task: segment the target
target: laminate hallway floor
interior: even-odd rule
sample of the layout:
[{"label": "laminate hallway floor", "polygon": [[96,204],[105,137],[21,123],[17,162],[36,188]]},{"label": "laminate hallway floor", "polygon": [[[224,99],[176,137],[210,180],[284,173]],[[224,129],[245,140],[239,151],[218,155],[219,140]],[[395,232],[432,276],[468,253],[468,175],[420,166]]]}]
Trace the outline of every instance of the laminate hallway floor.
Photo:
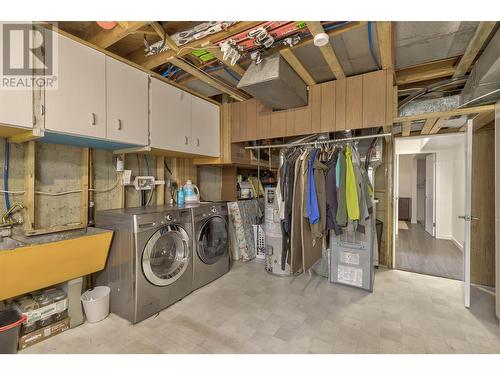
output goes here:
[{"label": "laminate hallway floor", "polygon": [[396,268],[402,270],[459,280],[463,280],[463,252],[450,240],[436,239],[426,232],[422,224],[408,224],[408,229],[400,229],[396,238]]},{"label": "laminate hallway floor", "polygon": [[282,278],[266,274],[263,262],[253,261],[245,264],[236,264],[228,274],[195,292],[155,316],[133,325],[113,314],[97,324],[86,323],[24,350],[19,353],[500,353],[500,329],[494,313],[494,296],[479,290],[472,290],[472,309],[466,309],[462,302],[462,282],[396,270],[379,269],[376,274],[374,293],[369,293],[358,289],[331,283],[321,276],[304,274],[293,278]]}]

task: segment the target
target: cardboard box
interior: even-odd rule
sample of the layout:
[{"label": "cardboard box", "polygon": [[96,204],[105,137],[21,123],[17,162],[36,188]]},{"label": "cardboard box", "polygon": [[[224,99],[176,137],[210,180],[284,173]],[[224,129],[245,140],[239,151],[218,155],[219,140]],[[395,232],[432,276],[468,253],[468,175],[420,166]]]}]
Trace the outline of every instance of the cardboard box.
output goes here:
[{"label": "cardboard box", "polygon": [[29,311],[24,311],[14,302],[13,307],[21,314],[25,315],[27,319],[27,323],[29,324],[39,320],[44,319],[54,314],[62,312],[68,308],[68,300],[66,297],[65,299],[37,309]]},{"label": "cardboard box", "polygon": [[69,317],[68,317],[56,322],[55,322],[48,326],[44,327],[20,337],[19,342],[19,350],[24,349],[35,344],[69,329]]}]

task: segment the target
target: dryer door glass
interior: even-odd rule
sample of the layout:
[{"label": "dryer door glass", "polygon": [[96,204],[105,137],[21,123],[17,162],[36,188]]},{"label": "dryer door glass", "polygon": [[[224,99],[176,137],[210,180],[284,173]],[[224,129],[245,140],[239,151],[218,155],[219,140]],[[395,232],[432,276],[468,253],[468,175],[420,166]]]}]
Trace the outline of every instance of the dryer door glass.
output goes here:
[{"label": "dryer door glass", "polygon": [[213,264],[219,260],[219,259],[228,254],[228,234],[226,221],[221,217],[216,216],[207,220],[200,229],[198,237],[198,244],[197,251],[200,259],[207,264]]},{"label": "dryer door glass", "polygon": [[189,265],[190,255],[189,238],[187,233],[182,227],[174,225],[169,225],[162,228],[153,234],[147,243],[143,253],[142,260],[143,271],[146,278],[155,285],[162,286],[171,284],[183,274]]}]

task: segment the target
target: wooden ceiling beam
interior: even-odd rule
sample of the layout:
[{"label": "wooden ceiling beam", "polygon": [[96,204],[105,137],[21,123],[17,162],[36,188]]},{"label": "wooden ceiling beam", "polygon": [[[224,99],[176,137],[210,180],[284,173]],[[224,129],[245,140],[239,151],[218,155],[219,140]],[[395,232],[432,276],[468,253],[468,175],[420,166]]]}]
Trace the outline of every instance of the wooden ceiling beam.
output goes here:
[{"label": "wooden ceiling beam", "polygon": [[280,51],[281,56],[285,59],[292,68],[307,85],[310,86],[316,84],[316,82],[314,79],[303,65],[290,48],[286,48]]},{"label": "wooden ceiling beam", "polygon": [[159,22],[155,21],[154,21],[150,23],[150,25],[160,38],[166,42],[170,49],[177,52],[179,49],[177,45],[173,40],[166,32],[165,30]]},{"label": "wooden ceiling beam", "polygon": [[446,116],[444,117],[440,117],[435,123],[429,133],[430,134],[434,134],[438,133],[443,125],[443,123],[450,117]]},{"label": "wooden ceiling beam", "polygon": [[89,38],[88,37],[88,42],[97,46],[105,49],[109,47],[120,40],[124,38],[131,33],[136,31],[142,27],[147,24],[147,22],[137,21],[132,21],[128,22],[122,22],[117,26],[110,30],[100,30],[95,34]]},{"label": "wooden ceiling beam", "polygon": [[437,120],[436,118],[430,118],[426,120],[422,129],[421,130],[421,135],[425,135],[429,134]]},{"label": "wooden ceiling beam", "polygon": [[410,135],[411,129],[411,122],[405,122],[403,123],[402,124],[402,136],[405,137]]},{"label": "wooden ceiling beam", "polygon": [[176,52],[169,49],[165,51],[155,55],[146,56],[144,50],[142,47],[133,52],[126,57],[127,59],[148,69],[153,69],[160,65],[166,63],[168,59],[174,56],[183,56],[191,53],[195,49],[199,49],[204,44],[208,42],[212,42],[214,43],[245,31],[262,23],[263,22],[241,21],[230,27],[226,30],[219,32],[189,43],[183,46],[180,46],[180,50]]},{"label": "wooden ceiling beam", "polygon": [[493,111],[495,110],[495,104],[478,106],[475,107],[461,108],[448,111],[438,112],[433,112],[414,115],[406,116],[394,117],[393,122],[395,123],[399,123],[407,121],[411,121],[424,120],[434,118],[434,119],[444,117],[448,118],[449,117],[457,115],[461,115],[479,113]]},{"label": "wooden ceiling beam", "polygon": [[[353,21],[344,26],[326,31],[326,34],[331,38],[338,36],[346,32],[357,29],[363,27],[367,25],[367,21]],[[307,38],[289,48],[293,49],[291,50],[301,47],[313,44],[313,38]]]},{"label": "wooden ceiling beam", "polygon": [[462,76],[466,74],[485,42],[488,38],[492,32],[495,27],[496,22],[492,21],[483,21],[479,23],[479,24],[462,57],[456,68],[455,72],[453,76],[454,78]]},{"label": "wooden ceiling beam", "polygon": [[[324,59],[332,72],[336,79],[341,79],[346,77],[343,69],[340,64],[330,43],[327,43],[326,45],[319,47]],[[309,21],[305,23],[313,37],[321,33],[325,33],[321,22],[317,21]]]},{"label": "wooden ceiling beam", "polygon": [[385,22],[377,22],[377,31],[379,47],[382,69],[394,69],[394,57],[393,50],[394,52],[393,39],[393,27],[392,22],[383,21]]},{"label": "wooden ceiling beam", "polygon": [[170,57],[167,61],[199,79],[203,82],[213,87],[222,92],[226,93],[237,100],[241,101],[249,99],[250,97],[249,95],[233,87],[227,85],[223,83],[182,59],[177,57]]}]

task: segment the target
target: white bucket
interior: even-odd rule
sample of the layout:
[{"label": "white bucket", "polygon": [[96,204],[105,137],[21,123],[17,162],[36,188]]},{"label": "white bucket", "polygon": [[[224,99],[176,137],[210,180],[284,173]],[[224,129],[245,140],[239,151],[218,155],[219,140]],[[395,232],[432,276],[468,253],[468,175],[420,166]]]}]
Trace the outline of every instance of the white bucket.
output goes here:
[{"label": "white bucket", "polygon": [[87,320],[90,323],[95,323],[100,321],[106,318],[109,314],[109,308],[110,288],[106,286],[98,286],[93,289],[89,290],[82,294],[81,299],[84,309]]}]

